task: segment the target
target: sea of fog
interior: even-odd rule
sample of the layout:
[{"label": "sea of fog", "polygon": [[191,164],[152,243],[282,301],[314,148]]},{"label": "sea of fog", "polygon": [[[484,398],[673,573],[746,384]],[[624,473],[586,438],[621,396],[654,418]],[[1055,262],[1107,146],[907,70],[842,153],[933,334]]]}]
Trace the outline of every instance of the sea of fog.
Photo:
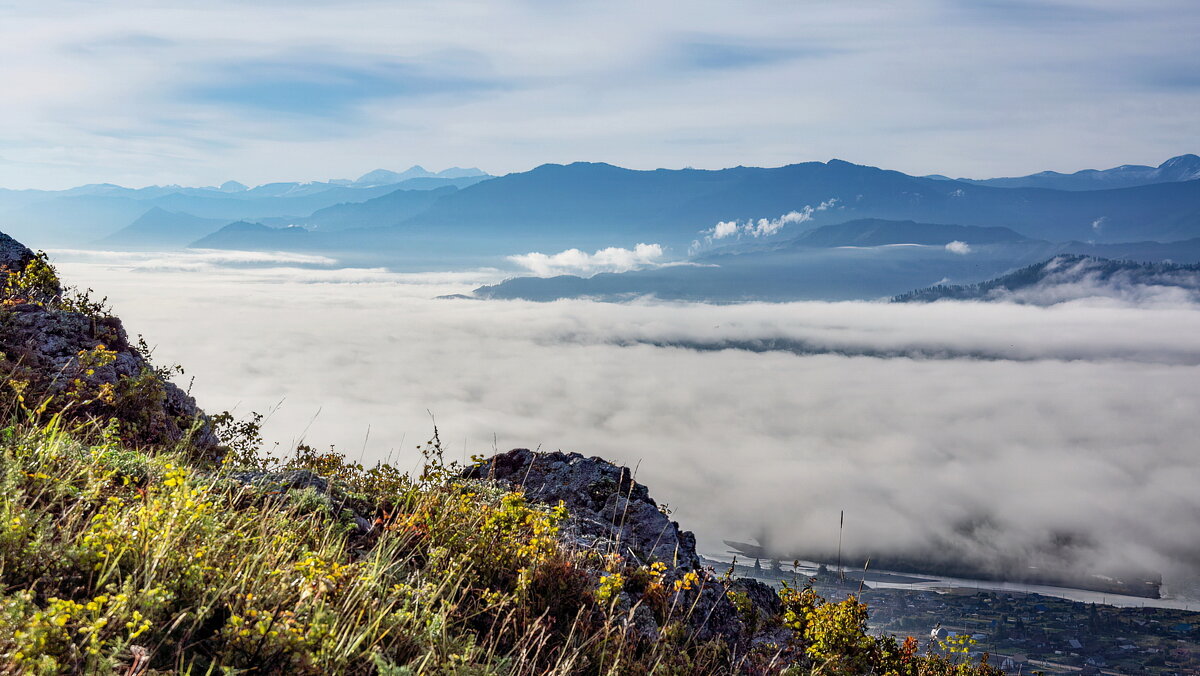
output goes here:
[{"label": "sea of fog", "polygon": [[1092,572],[1146,568],[1164,573],[1167,593],[1190,589],[1200,564],[1200,307],[1179,302],[1134,306],[1112,301],[1079,301],[1046,308],[1009,304],[942,303],[924,306],[858,302],[731,305],[437,300],[503,278],[497,270],[400,274],[371,269],[339,269],[316,257],[228,253],[116,254],[52,251],[65,279],[105,295],[133,334],[144,333],[160,363],[182,363],[192,392],[207,411],[270,412],[264,435],[282,449],[300,442],[336,446],[353,459],[417,467],[416,445],[430,438],[434,416],[451,459],[515,447],[575,451],[629,465],[684,526],[697,532],[702,550],[721,553],[723,539],[763,538],[784,549],[830,551],[837,541],[839,512],[844,510],[847,551],[915,555],[932,550],[1001,563],[1063,556]]}]

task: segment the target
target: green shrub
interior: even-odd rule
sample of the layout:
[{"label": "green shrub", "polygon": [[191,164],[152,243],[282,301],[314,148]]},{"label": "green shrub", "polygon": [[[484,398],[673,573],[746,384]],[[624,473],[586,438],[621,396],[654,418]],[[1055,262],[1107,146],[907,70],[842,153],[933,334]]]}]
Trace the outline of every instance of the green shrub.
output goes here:
[{"label": "green shrub", "polygon": [[6,274],[0,289],[0,297],[5,305],[28,303],[43,305],[53,304],[61,299],[59,278],[44,252],[38,252],[25,266],[22,270],[17,271],[3,270]]}]

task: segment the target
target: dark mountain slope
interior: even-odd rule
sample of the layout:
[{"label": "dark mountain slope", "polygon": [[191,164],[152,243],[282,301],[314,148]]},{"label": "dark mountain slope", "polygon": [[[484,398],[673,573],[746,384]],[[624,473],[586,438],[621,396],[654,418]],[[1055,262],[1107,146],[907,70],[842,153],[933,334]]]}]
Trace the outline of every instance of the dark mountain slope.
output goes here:
[{"label": "dark mountain slope", "polygon": [[429,209],[435,202],[458,191],[455,186],[445,186],[431,190],[398,190],[364,202],[339,204],[316,211],[310,217],[292,221],[298,225],[303,225],[313,230],[332,231],[361,227],[393,226]]},{"label": "dark mountain slope", "polygon": [[1200,301],[1200,264],[1145,263],[1114,260],[1075,255],[1060,255],[994,279],[970,285],[937,285],[896,296],[892,302],[930,302],[940,300],[1002,300],[1038,304],[1048,304],[1090,297],[1119,297],[1136,300],[1163,290],[1173,289],[1181,292],[1173,298]]},{"label": "dark mountain slope", "polygon": [[190,244],[191,248],[229,249],[242,250],[294,250],[304,247],[300,244],[312,234],[302,228],[296,227],[273,228],[257,223],[239,221],[228,225]]}]

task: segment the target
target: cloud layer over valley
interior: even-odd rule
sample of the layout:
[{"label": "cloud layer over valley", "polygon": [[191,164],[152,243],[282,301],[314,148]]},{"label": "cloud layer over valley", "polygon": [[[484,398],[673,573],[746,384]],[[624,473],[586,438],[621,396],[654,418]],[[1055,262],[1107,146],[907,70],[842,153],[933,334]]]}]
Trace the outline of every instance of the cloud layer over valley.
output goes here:
[{"label": "cloud layer over valley", "polygon": [[60,263],[65,277],[108,295],[132,332],[144,332],[160,360],[185,364],[200,404],[209,410],[273,411],[266,436],[280,442],[335,443],[352,457],[416,466],[415,445],[428,437],[432,410],[453,458],[512,446],[560,448],[638,466],[638,478],[700,537],[701,549],[719,553],[722,540],[768,536],[777,547],[822,552],[836,544],[838,512],[845,509],[847,549],[876,555],[955,551],[965,558],[1002,562],[1065,555],[1079,567],[1103,572],[1133,568],[1163,571],[1169,588],[1200,567],[1200,463],[1195,458],[1200,429],[1200,307],[1180,302],[1139,308],[1111,300],[1056,305],[821,303],[731,305],[433,300],[494,279],[495,271],[424,276],[348,270],[206,268],[204,272],[180,272],[92,259]]}]

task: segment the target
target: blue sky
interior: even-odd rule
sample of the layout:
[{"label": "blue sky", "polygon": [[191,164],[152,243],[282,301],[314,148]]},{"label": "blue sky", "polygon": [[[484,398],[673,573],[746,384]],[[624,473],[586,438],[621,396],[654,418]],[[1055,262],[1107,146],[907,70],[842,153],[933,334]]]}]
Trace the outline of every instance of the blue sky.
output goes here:
[{"label": "blue sky", "polygon": [[686,2],[411,1],[293,2],[60,2],[0,3],[0,187],[62,187],[89,182],[214,184],[232,178],[248,183],[353,177],[374,168],[477,166],[494,173],[524,170],[545,162],[604,161],[637,168],[766,165],[837,158],[907,171],[980,177],[1136,163],[1153,164],[1196,148],[1200,133],[1200,4],[1193,0],[1089,1],[978,0]]}]

